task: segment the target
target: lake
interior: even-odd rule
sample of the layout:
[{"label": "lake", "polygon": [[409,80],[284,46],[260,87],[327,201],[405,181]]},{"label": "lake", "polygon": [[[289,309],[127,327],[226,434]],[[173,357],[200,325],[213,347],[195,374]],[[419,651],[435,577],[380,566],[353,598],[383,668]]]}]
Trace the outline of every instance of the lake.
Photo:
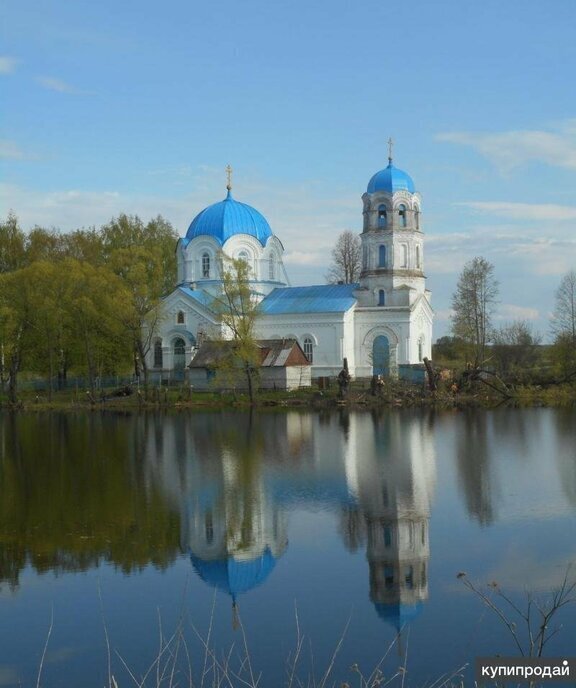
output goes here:
[{"label": "lake", "polygon": [[[545,604],[573,562],[576,576],[576,411],[572,409],[514,409],[445,411],[395,409],[372,412],[232,412],[145,414],[98,413],[0,414],[0,686],[36,686],[40,664],[42,686],[108,686],[109,666],[120,688],[137,684],[151,666],[145,685],[188,685],[189,666],[197,684],[212,685],[215,672],[226,686],[260,676],[260,686],[289,685],[292,668],[304,684],[312,674],[319,681],[338,649],[327,685],[360,685],[358,671],[366,677],[378,666],[388,678],[404,667],[404,685],[427,686],[443,675],[462,674],[469,680],[475,656],[519,653],[506,626],[466,584],[467,580],[501,606],[510,621],[516,621],[521,645],[527,642],[523,626],[501,594],[525,611],[528,597]],[[576,656],[576,603],[559,610],[550,627],[563,626],[546,647],[547,656]]]}]

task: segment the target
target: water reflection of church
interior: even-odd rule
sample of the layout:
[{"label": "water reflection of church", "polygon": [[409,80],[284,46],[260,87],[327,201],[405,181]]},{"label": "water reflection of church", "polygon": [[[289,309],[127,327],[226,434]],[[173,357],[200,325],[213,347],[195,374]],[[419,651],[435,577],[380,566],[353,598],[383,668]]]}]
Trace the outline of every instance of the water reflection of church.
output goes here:
[{"label": "water reflection of church", "polygon": [[[181,543],[198,575],[209,585],[229,594],[234,600],[265,582],[287,547],[287,512],[296,506],[330,509],[338,514],[341,535],[348,550],[366,549],[370,579],[370,597],[379,616],[399,629],[417,616],[428,596],[429,531],[430,503],[435,481],[435,461],[431,429],[424,414],[404,412],[373,414],[334,414],[323,416],[294,413],[259,417],[251,421],[248,416],[209,415],[189,428],[187,419],[175,417],[169,425],[163,418],[163,484],[170,484],[173,497],[179,501],[181,516]],[[175,459],[171,470],[169,456]]]},{"label": "water reflection of church", "polygon": [[[370,573],[370,596],[380,617],[393,623],[399,629],[417,616],[428,595],[429,528],[430,506],[435,474],[434,455],[430,434],[421,416],[408,419],[399,414],[387,414],[379,420],[373,418],[373,434],[363,427],[358,433],[361,439],[357,444],[357,464],[358,508],[362,515],[366,532],[366,550]],[[358,423],[365,424],[368,417],[361,417]]]}]

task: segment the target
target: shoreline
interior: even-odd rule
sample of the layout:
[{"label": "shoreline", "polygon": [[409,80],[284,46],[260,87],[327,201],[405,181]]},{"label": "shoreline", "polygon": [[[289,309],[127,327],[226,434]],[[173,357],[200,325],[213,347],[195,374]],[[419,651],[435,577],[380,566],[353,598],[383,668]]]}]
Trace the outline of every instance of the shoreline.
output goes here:
[{"label": "shoreline", "polygon": [[420,408],[453,409],[511,407],[565,407],[576,406],[576,385],[561,385],[553,387],[525,386],[516,389],[508,398],[482,387],[463,392],[432,391],[411,385],[391,383],[379,394],[373,396],[367,388],[351,389],[347,395],[341,398],[335,390],[322,390],[311,388],[292,392],[276,391],[262,391],[252,404],[247,395],[239,392],[186,392],[174,388],[154,389],[154,400],[146,400],[139,392],[121,396],[101,394],[95,399],[75,398],[67,391],[54,393],[54,399],[48,400],[45,396],[31,393],[24,393],[16,405],[4,401],[0,402],[0,411],[28,413],[42,411],[81,411],[85,412],[110,411],[123,412],[200,411],[230,409],[237,410],[253,409],[258,411],[292,409],[315,411],[344,409],[369,411],[387,408]]}]

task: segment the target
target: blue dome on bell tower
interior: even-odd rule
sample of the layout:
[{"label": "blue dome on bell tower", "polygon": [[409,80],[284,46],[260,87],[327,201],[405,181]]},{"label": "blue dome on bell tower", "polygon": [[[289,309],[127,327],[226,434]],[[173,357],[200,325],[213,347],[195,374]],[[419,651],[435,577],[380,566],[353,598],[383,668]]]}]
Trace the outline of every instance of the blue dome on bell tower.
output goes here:
[{"label": "blue dome on bell tower", "polygon": [[415,193],[415,185],[410,175],[391,164],[393,159],[389,158],[389,163],[387,167],[373,175],[368,184],[367,193],[374,193],[380,191],[391,193],[403,190],[411,193]]}]

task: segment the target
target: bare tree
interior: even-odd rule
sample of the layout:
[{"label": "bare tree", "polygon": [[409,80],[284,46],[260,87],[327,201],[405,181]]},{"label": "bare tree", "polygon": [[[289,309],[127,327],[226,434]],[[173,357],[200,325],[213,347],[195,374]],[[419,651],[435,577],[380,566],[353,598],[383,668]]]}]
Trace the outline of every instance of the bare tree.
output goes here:
[{"label": "bare tree", "polygon": [[339,235],[336,244],[331,253],[332,262],[326,275],[327,282],[332,283],[337,283],[342,282],[346,284],[355,283],[359,279],[361,268],[361,241],[358,235],[347,229]]},{"label": "bare tree", "polygon": [[494,266],[483,257],[475,257],[465,265],[460,275],[455,293],[452,298],[452,331],[455,336],[461,338],[471,349],[475,368],[479,366],[484,359],[486,347],[491,338],[492,330],[491,318],[498,296],[498,283],[494,275]]},{"label": "bare tree", "polygon": [[567,336],[571,339],[573,346],[576,346],[576,271],[570,270],[562,279],[556,293],[556,297],[555,308],[552,320],[552,329],[557,338],[560,335]]},{"label": "bare tree", "polygon": [[555,308],[551,323],[552,330],[555,336],[553,350],[556,364],[561,372],[567,379],[573,377],[576,371],[576,272],[572,269],[562,279],[556,293]]},{"label": "bare tree", "polygon": [[538,347],[541,342],[541,336],[537,333],[533,333],[531,325],[527,321],[519,320],[502,326],[493,332],[494,345],[492,350],[499,366],[501,374],[507,374],[515,370],[524,370],[534,365],[538,357]]}]

